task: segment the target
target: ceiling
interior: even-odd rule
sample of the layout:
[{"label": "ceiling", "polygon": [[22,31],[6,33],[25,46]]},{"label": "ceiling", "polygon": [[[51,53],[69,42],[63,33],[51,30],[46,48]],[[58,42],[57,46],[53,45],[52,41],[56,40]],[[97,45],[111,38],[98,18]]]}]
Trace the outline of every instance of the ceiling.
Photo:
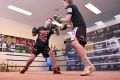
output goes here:
[{"label": "ceiling", "polygon": [[[51,17],[55,14],[57,14],[63,16],[64,16],[66,12],[65,11],[63,7],[63,5],[62,0],[0,0],[0,17],[6,18],[12,20],[16,21],[17,22],[23,23],[28,25],[33,26],[43,25],[45,20],[49,17]],[[120,14],[120,0],[74,0],[74,2],[78,7],[82,14],[85,20],[88,27],[93,26],[95,22],[100,21],[100,20],[104,22],[108,21],[115,18],[114,17],[114,16]],[[9,5],[13,5],[20,8],[27,10],[33,13],[33,15],[31,16],[27,16],[20,13],[16,12],[13,11],[8,9],[7,6]],[[102,13],[97,15],[93,13],[84,7],[85,4],[89,3],[89,2],[96,6],[98,8],[102,11]]]}]

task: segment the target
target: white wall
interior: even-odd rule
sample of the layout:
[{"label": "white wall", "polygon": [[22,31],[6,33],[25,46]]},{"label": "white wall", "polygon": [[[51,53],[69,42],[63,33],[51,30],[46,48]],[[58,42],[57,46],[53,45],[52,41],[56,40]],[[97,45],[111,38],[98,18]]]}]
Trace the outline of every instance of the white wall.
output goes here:
[{"label": "white wall", "polygon": [[52,46],[50,45],[54,46],[54,45],[59,49],[65,48],[64,39],[65,36],[63,35],[55,36],[57,35],[52,35],[50,39],[50,41],[49,45]]},{"label": "white wall", "polygon": [[31,34],[32,27],[28,25],[20,23],[6,19],[2,18],[0,18],[0,33],[4,34],[9,35],[20,37],[28,38],[33,39],[32,35]]}]

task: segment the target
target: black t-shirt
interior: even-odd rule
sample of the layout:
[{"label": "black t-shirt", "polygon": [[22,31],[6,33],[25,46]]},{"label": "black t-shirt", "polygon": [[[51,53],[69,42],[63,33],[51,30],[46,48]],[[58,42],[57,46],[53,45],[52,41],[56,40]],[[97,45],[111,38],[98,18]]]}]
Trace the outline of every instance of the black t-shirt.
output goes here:
[{"label": "black t-shirt", "polygon": [[39,31],[38,36],[36,40],[36,45],[41,46],[42,47],[50,45],[49,44],[49,39],[52,34],[54,34],[54,28],[53,27],[51,28],[46,28],[43,26],[44,27],[39,27],[38,30]]},{"label": "black t-shirt", "polygon": [[73,27],[78,27],[86,29],[86,25],[84,20],[81,14],[78,9],[75,5],[68,5],[67,9],[65,10],[67,10],[67,14],[71,14],[72,15],[71,20],[73,24]]}]

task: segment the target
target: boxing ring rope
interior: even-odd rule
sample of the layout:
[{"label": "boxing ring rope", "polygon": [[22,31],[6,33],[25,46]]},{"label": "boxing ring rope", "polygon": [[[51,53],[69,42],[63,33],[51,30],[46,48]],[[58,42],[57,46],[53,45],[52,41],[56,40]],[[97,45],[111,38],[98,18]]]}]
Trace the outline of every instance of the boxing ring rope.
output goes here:
[{"label": "boxing ring rope", "polygon": [[[88,57],[90,59],[95,58],[106,57],[119,56],[120,56],[120,53],[118,54],[105,55],[100,56]],[[9,53],[11,54],[6,53],[8,54],[0,54],[0,55],[4,56],[3,55],[16,56],[20,56],[29,57],[31,56],[21,55],[16,55]],[[0,60],[13,61],[28,61],[26,60],[18,60],[6,59],[0,59]],[[59,61],[72,60],[72,59],[67,58],[64,60],[56,60]],[[65,55],[59,55],[55,56],[58,57],[65,56],[66,58],[67,54]],[[35,60],[35,62],[47,62],[45,61],[41,61]],[[63,51],[61,50],[56,50],[59,51]],[[41,57],[43,56],[39,56],[37,57]],[[69,55],[73,55],[71,54],[69,54]],[[105,49],[104,48],[104,50],[105,50]],[[75,60],[75,59],[74,58],[74,60]]]},{"label": "boxing ring rope", "polygon": [[[5,52],[5,53],[0,53],[1,56],[3,56],[3,55],[8,55],[8,56],[23,56],[23,57],[30,57],[30,55],[25,55],[22,53],[22,55],[19,55],[16,53],[16,54],[7,53]],[[99,58],[100,57],[120,56],[120,53],[119,54],[109,54],[110,55],[94,56],[94,57],[89,57],[91,59],[91,58]],[[104,49],[98,49],[98,50],[94,50],[92,51],[93,52],[93,51],[101,51],[101,50],[107,50],[108,48],[104,48]],[[62,54],[62,55],[56,55],[56,57],[67,56],[66,54]],[[56,52],[60,51],[60,52],[62,51],[62,52],[65,51],[66,49],[62,49],[62,50],[55,50]],[[86,52],[91,52],[91,51],[86,51]],[[43,58],[42,56],[38,56],[38,57],[42,57]],[[45,61],[41,61],[41,62],[45,62]],[[109,48],[109,49],[112,49],[112,48]],[[10,60],[10,59],[7,59],[7,60]],[[73,49],[72,51],[74,51]],[[6,54],[5,53],[6,53]],[[69,55],[70,55],[70,54]],[[1,60],[1,59],[0,59]],[[22,60],[21,60],[22,61]],[[24,61],[24,60],[23,61]],[[25,60],[26,61],[26,60]],[[59,61],[59,60],[58,60]]]},{"label": "boxing ring rope", "polygon": [[[71,59],[66,57],[69,55],[64,52],[68,49],[63,49],[61,50],[54,50],[57,54],[57,52],[61,52],[64,53],[60,55],[56,55],[56,57],[63,57],[64,55],[65,59],[61,60],[56,60],[59,61],[66,61],[64,62],[69,61],[75,61],[80,58],[73,58]],[[0,53],[0,56],[6,56],[4,55],[11,56],[15,56],[13,57],[17,56],[26,57],[30,57],[30,55],[22,54],[24,53],[20,54],[16,54],[18,53],[14,54],[7,52],[2,52],[4,53]],[[118,54],[113,54],[105,55],[97,56],[89,57],[89,59],[94,59],[101,58],[110,57],[114,57],[115,56],[120,57],[120,53],[116,53]],[[120,64],[120,62],[110,62],[108,63],[92,63],[95,65],[111,65],[114,64],[112,65],[116,64]],[[12,59],[2,59],[4,58],[0,59],[0,61],[4,61],[8,62],[9,61],[14,61],[19,62],[22,61],[20,62],[24,61],[23,62],[28,60],[24,60]],[[99,49],[90,51],[86,51],[86,53],[88,53],[92,52],[106,50],[111,49],[113,48],[102,48],[104,49]],[[11,67],[25,67],[23,66],[19,66],[15,65],[17,66],[11,65],[8,66]],[[33,62],[43,62],[43,63],[47,61],[44,61],[36,60]],[[49,67],[47,66],[29,66],[32,67]],[[68,66],[66,65],[60,65],[58,66],[64,67]],[[101,43],[99,42],[95,43],[92,44],[94,44]],[[38,56],[38,57],[43,58],[42,56]],[[100,41],[103,42],[107,42],[105,41]],[[71,65],[71,66],[75,66],[75,65]],[[74,51],[74,50],[75,49],[71,50]],[[80,66],[78,65],[76,65],[76,66]],[[68,54],[71,55],[73,54]],[[119,37],[118,39],[120,39]],[[117,46],[116,48],[118,48]]]},{"label": "boxing ring rope", "polygon": [[[108,41],[109,41],[109,39],[107,40],[102,41],[91,43],[92,44],[88,44],[86,45],[97,44],[102,43]],[[117,40],[120,39],[120,38],[116,38]]]},{"label": "boxing ring rope", "polygon": [[[104,49],[100,49],[88,51],[85,52],[88,53],[98,51],[107,50],[112,49],[114,48],[102,48]],[[116,48],[120,48],[120,47],[114,47]]]}]

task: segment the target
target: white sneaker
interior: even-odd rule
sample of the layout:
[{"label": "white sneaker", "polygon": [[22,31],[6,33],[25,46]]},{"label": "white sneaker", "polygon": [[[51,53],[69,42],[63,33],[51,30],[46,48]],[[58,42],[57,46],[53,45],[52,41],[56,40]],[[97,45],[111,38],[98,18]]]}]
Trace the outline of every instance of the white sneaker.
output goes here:
[{"label": "white sneaker", "polygon": [[86,76],[90,74],[96,70],[95,66],[93,65],[89,66],[86,66],[83,71],[80,75],[82,76]]}]

